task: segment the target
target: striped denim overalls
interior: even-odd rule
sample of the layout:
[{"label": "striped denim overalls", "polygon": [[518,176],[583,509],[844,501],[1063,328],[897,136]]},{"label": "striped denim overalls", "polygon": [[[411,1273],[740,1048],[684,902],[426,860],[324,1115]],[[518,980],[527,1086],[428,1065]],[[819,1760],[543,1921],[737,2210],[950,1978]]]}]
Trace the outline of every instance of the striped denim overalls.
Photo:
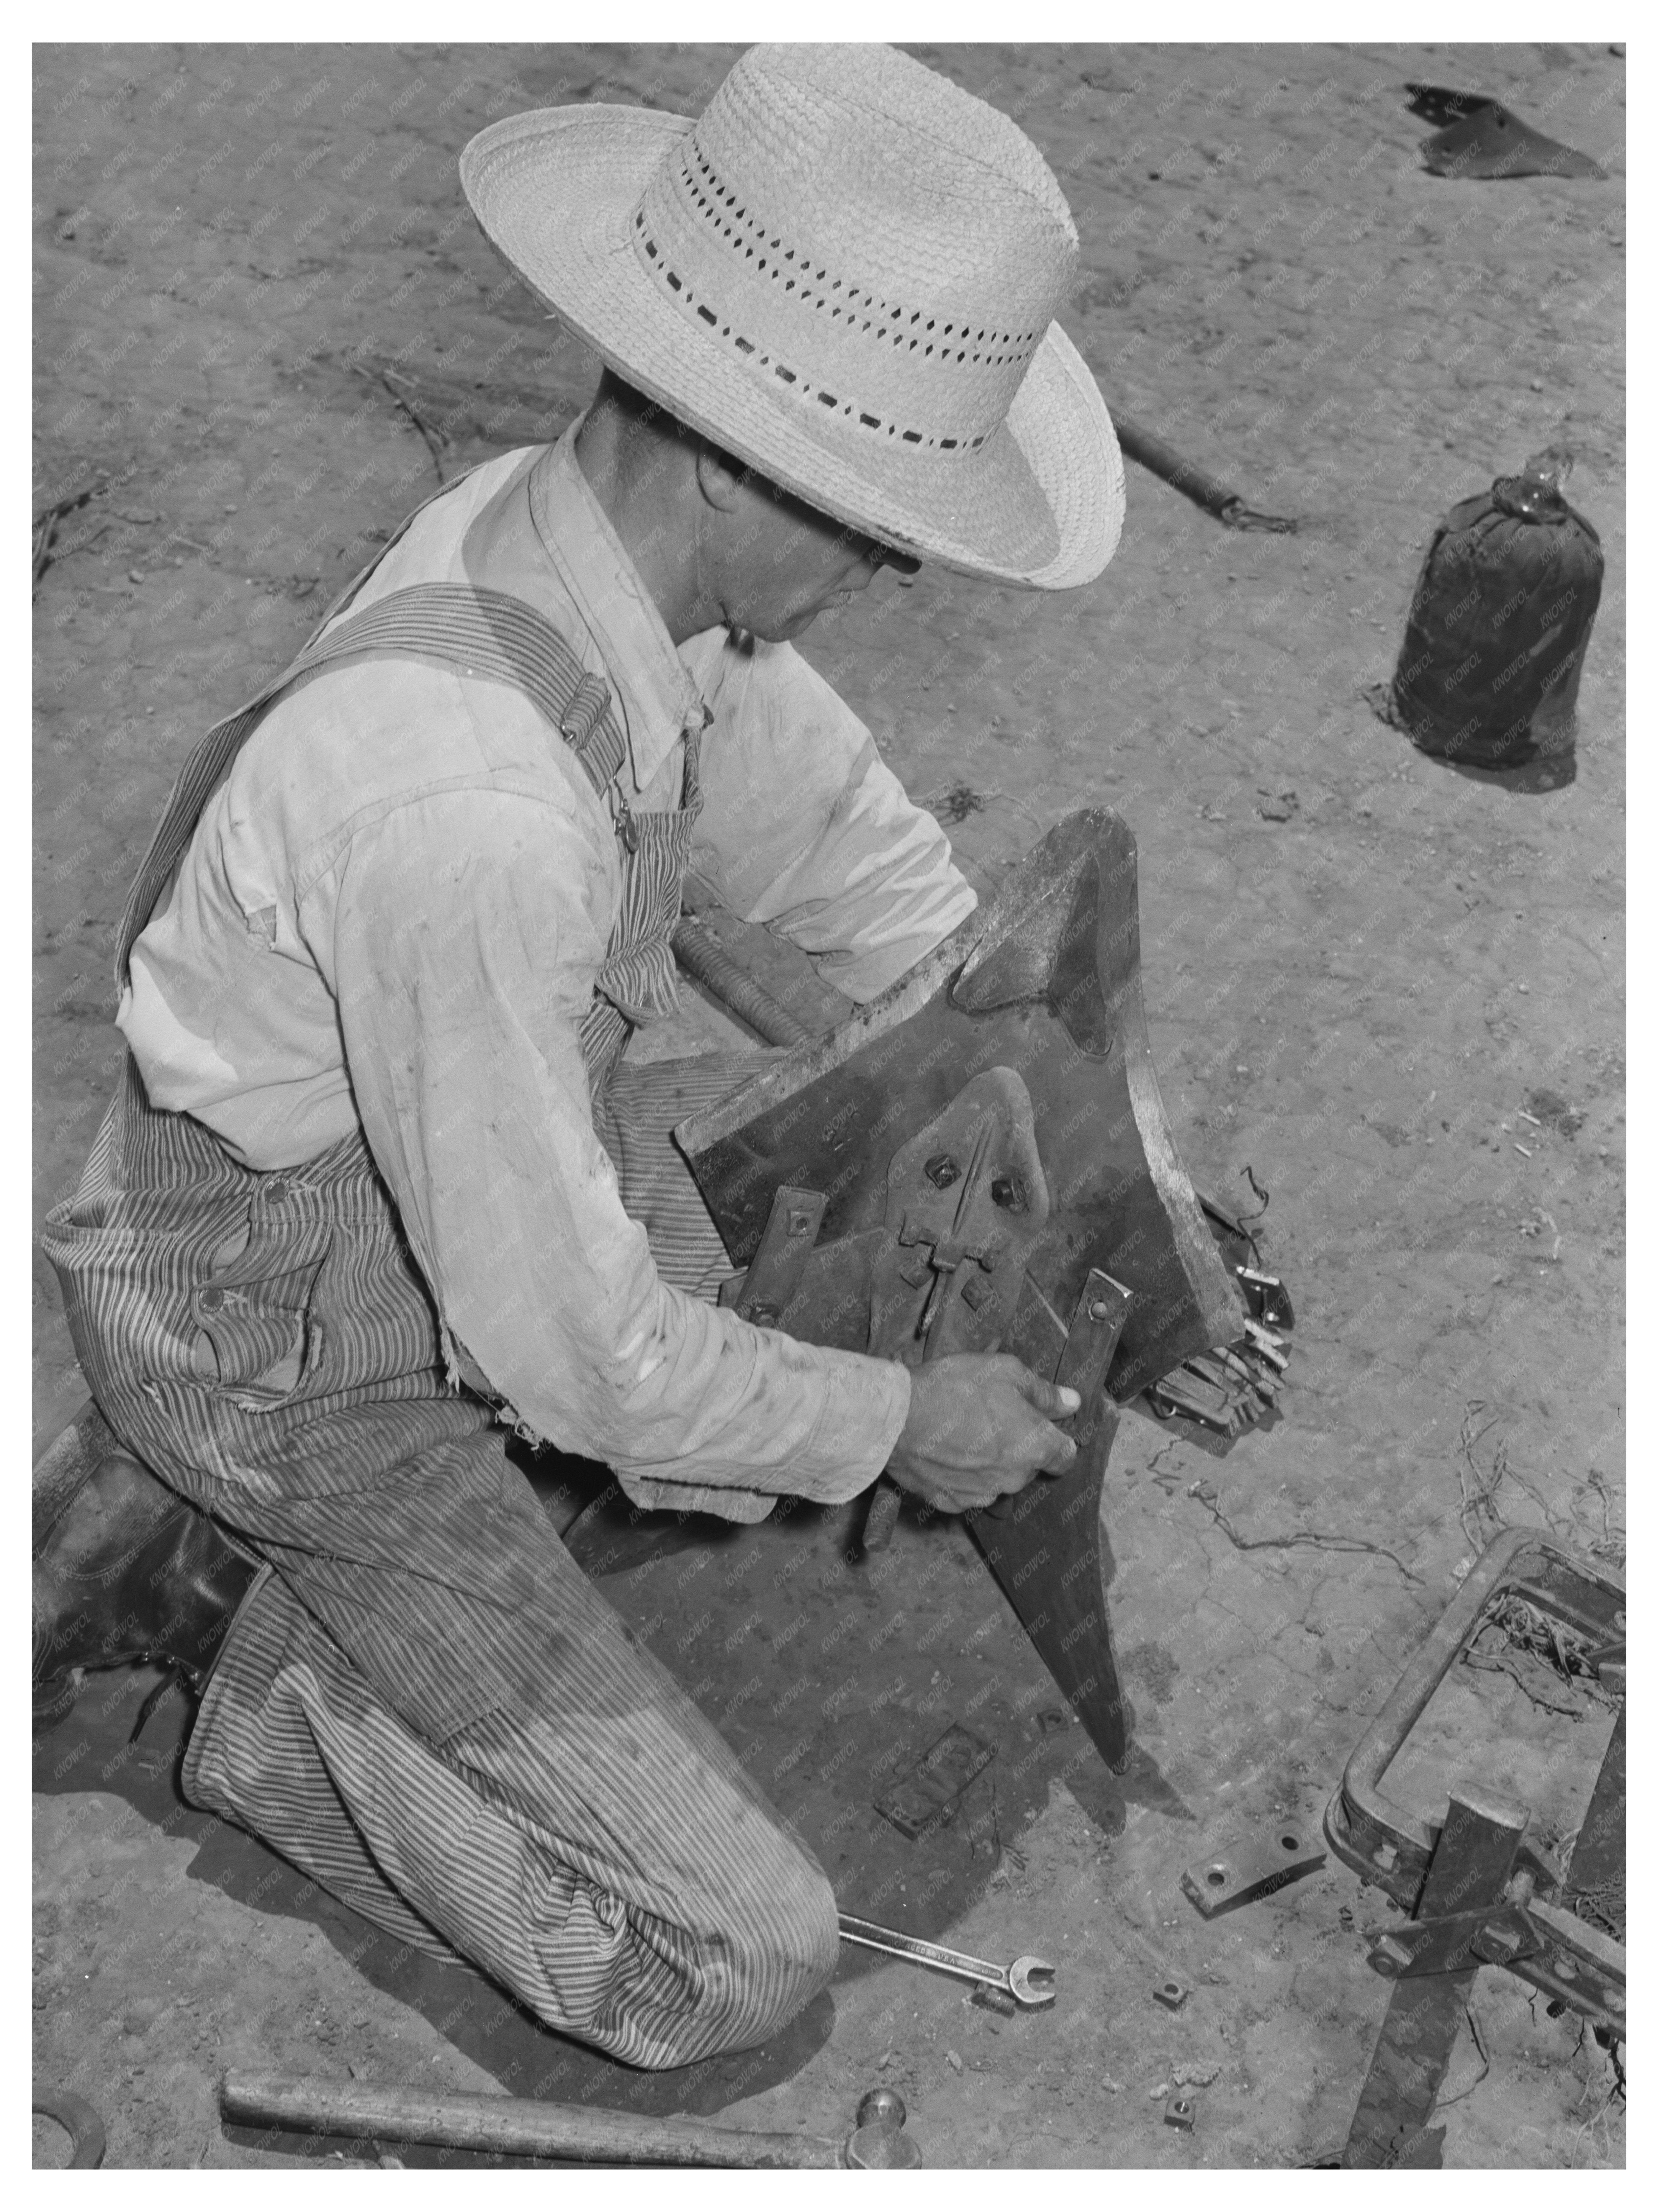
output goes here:
[{"label": "striped denim overalls", "polygon": [[[269,1564],[228,1638],[195,1723],[182,1778],[187,1796],[252,1829],[325,1887],[402,1939],[481,1965],[549,2022],[637,2065],[670,2066],[763,2039],[827,1983],[839,1948],[833,1897],[817,1863],[789,1836],[709,1723],[623,1626],[553,1534],[482,1395],[450,1380],[467,1355],[446,1333],[360,1131],[298,1168],[263,1174],[239,1164],[201,1122],[150,1107],[131,1057],[74,1198],[54,1210],[43,1243],[64,1282],[68,1316],[88,1382],[111,1428],[167,1482],[219,1519]],[[379,653],[461,665],[518,686],[574,750],[600,795],[612,792],[626,744],[606,689],[525,602],[459,584],[420,584],[349,614],[363,572],[289,671],[206,738],[181,775],[134,890],[120,940],[119,971],[188,845],[200,812],[269,705],[348,654]],[[683,806],[671,814],[632,814],[612,799],[625,854],[623,907],[580,1036],[598,1110],[632,1024],[674,1004],[671,934],[699,798],[695,738],[688,734]],[[706,1275],[711,1257],[690,1237],[682,1267]],[[595,1110],[601,1137],[616,1152],[616,1116]],[[662,1121],[702,1102],[681,1090]],[[732,1079],[710,1066],[711,1096]]]}]

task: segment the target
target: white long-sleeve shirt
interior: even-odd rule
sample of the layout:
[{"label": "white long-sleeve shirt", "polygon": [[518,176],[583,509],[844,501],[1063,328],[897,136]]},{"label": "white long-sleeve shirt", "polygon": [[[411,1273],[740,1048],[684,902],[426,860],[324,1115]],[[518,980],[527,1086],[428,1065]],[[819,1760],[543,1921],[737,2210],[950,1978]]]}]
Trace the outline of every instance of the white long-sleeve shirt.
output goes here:
[{"label": "white long-sleeve shirt", "polygon": [[[691,1488],[726,1491],[733,1516],[750,1519],[784,1491],[832,1502],[858,1493],[884,1466],[908,1413],[908,1374],[898,1364],[800,1343],[682,1294],[662,1281],[593,1127],[578,1035],[621,898],[621,863],[610,813],[556,732],[511,686],[421,663],[370,660],[331,668],[271,708],[203,812],[173,890],[137,941],[118,1017],[155,1105],[194,1115],[255,1170],[298,1165],[361,1127],[445,1322],[523,1419],[565,1449],[609,1462],[641,1500],[683,1503]],[[936,822],[911,805],[856,716],[793,649],[702,633],[677,651],[575,459],[573,429],[557,444],[491,462],[416,519],[358,595],[353,612],[412,582],[456,581],[509,592],[541,610],[614,694],[629,745],[621,779],[635,811],[677,805],[686,728],[701,726],[704,795],[692,863],[738,913],[789,936],[853,1000],[872,998],[959,923],[975,902]]]}]

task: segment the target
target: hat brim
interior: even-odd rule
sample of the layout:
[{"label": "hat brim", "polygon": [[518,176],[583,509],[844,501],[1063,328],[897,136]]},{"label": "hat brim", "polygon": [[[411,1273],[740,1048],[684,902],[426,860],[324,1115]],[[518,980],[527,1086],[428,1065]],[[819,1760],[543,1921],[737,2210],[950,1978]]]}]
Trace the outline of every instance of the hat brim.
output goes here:
[{"label": "hat brim", "polygon": [[835,417],[817,415],[701,330],[659,289],[641,265],[629,236],[630,220],[648,179],[671,142],[692,127],[686,118],[597,103],[516,114],[485,129],[465,148],[459,166],[463,186],[485,235],[550,310],[626,381],[790,491],[845,523],[919,557],[966,574],[1029,587],[1063,590],[1092,580],[1113,556],[1121,532],[1124,504],[1122,460],[1108,412],[1090,371],[1055,321],[1038,347],[1003,425],[977,450],[944,457],[896,448]]}]

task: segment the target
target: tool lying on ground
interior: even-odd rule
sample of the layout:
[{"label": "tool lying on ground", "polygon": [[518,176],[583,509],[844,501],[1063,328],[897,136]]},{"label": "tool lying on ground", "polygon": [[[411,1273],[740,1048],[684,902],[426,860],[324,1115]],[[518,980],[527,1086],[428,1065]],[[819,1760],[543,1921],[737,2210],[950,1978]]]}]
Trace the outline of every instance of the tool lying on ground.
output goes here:
[{"label": "tool lying on ground", "polygon": [[902,1779],[876,1801],[876,1809],[911,1841],[954,1820],[963,1790],[995,1758],[995,1747],[957,1723],[951,1724]]},{"label": "tool lying on ground", "polygon": [[1325,1865],[1327,1853],[1317,1837],[1316,1822],[1293,1816],[1273,1823],[1255,1837],[1222,1843],[1199,1856],[1181,1875],[1181,1888],[1205,1918],[1211,1918],[1266,1897]]},{"label": "tool lying on ground", "polygon": [[1167,443],[1127,416],[1114,404],[1110,416],[1121,452],[1194,501],[1229,527],[1282,534],[1296,532],[1297,520],[1262,513],[1247,506],[1241,494],[1188,461]]},{"label": "tool lying on ground", "polygon": [[58,522],[89,502],[105,486],[101,478],[75,494],[58,500],[34,519],[33,541],[33,592],[37,594],[44,571],[52,564]]},{"label": "tool lying on ground", "polygon": [[88,2101],[71,2091],[45,2092],[35,2090],[32,2099],[32,2112],[52,2119],[70,2135],[72,2153],[64,2169],[96,2169],[101,2166],[107,2144],[102,2119]]},{"label": "tool lying on ground", "polygon": [[[1626,2035],[1625,1883],[1625,1710],[1621,1706],[1582,1826],[1565,1864],[1527,1834],[1528,1808],[1469,1783],[1453,1790],[1443,1824],[1430,1823],[1385,1797],[1378,1785],[1438,1686],[1499,1605],[1515,1596],[1595,1650],[1621,1650],[1625,1626],[1624,1580],[1602,1563],[1560,1546],[1534,1529],[1509,1529],[1490,1546],[1355,1749],[1324,1822],[1331,1847],[1368,1882],[1379,1886],[1416,1917],[1375,1934],[1370,1965],[1396,1984],[1341,2161],[1356,2168],[1440,2161],[1429,2123],[1479,1964],[1503,1966],[1558,2006],[1576,2011],[1609,2044]],[[1614,1656],[1600,1679],[1609,1693],[1621,1690],[1622,1673]]]},{"label": "tool lying on ground", "polygon": [[1025,2008],[1044,2008],[1055,2002],[1054,1967],[1039,1958],[1025,1954],[1004,1968],[938,1945],[842,1913],[839,1921],[841,1940],[957,1976],[995,1990],[1004,1990]]},{"label": "tool lying on ground", "polygon": [[853,2132],[843,2138],[729,2129],[686,2118],[665,2118],[501,2095],[429,2092],[271,2073],[230,2071],[221,2084],[220,2106],[225,2120],[353,2139],[431,2144],[486,2153],[611,2165],[769,2169],[920,2166],[920,2148],[902,2131],[904,2118],[901,2100],[863,2100]]},{"label": "tool lying on ground", "polygon": [[1540,175],[1606,179],[1607,172],[1591,158],[1536,131],[1494,99],[1412,82],[1406,86],[1410,110],[1438,127],[1436,135],[1422,142],[1423,165],[1432,173],[1447,177],[1485,180]]},{"label": "tool lying on ground", "polygon": [[1118,1683],[1105,1595],[1111,1560],[1100,1526],[1100,1497],[1119,1407],[1188,1359],[1254,1342],[1248,1290],[1223,1259],[1179,1158],[1151,1065],[1140,991],[1136,847],[1125,822],[1104,809],[1068,815],[1007,876],[997,895],[890,989],[813,1041],[768,1062],[731,1098],[674,1132],[733,1259],[749,1266],[721,1299],[805,1339],[917,1364],[948,1352],[1005,1350],[1081,1394],[1072,1467],[965,1521],[1051,1674],[1109,1765],[1121,1773],[1129,1760],[1129,1715]]}]

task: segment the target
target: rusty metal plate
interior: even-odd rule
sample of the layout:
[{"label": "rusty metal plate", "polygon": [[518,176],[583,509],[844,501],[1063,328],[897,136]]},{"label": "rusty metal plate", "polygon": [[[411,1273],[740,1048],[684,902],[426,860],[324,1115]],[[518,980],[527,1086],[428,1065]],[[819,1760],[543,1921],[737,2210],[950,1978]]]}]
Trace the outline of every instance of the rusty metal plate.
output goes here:
[{"label": "rusty metal plate", "polygon": [[1327,1856],[1317,1821],[1299,1816],[1270,1825],[1238,1841],[1227,1843],[1198,1858],[1181,1873],[1181,1888],[1206,1919],[1265,1897],[1325,1865]]},{"label": "rusty metal plate", "polygon": [[733,1306],[742,1318],[760,1326],[775,1327],[799,1291],[821,1225],[825,1205],[822,1194],[786,1184],[778,1189],[754,1260],[726,1303]]},{"label": "rusty metal plate", "polygon": [[818,1243],[786,1324],[792,1333],[852,1350],[867,1349],[871,1265],[884,1243],[892,1158],[989,1067],[1016,1070],[1032,1102],[1035,1148],[1046,1174],[1053,1211],[1025,1265],[1055,1310],[1068,1314],[1091,1267],[1105,1269],[1136,1294],[1109,1379],[1114,1398],[1131,1398],[1188,1356],[1237,1339],[1246,1313],[1242,1292],[1216,1249],[1168,1124],[1151,1056],[1141,997],[1136,844],[1125,822],[1105,809],[1068,815],[1009,875],[995,898],[907,976],[825,1037],[770,1061],[727,1101],[680,1124],[675,1133],[734,1261],[745,1261],[757,1248],[776,1188],[783,1182],[823,1192],[827,1203]]},{"label": "rusty metal plate", "polygon": [[911,1772],[876,1802],[876,1809],[911,1840],[953,1819],[962,1792],[995,1758],[997,1747],[961,1724],[952,1723],[915,1765]]},{"label": "rusty metal plate", "polygon": [[1011,1067],[992,1067],[969,1082],[947,1107],[894,1154],[889,1173],[885,1222],[888,1237],[872,1269],[869,1350],[913,1365],[956,1352],[996,1350],[1008,1335],[1025,1276],[1023,1263],[1047,1224],[1050,1209],[1048,1186],[1035,1141],[1034,1107],[1023,1080]]}]

